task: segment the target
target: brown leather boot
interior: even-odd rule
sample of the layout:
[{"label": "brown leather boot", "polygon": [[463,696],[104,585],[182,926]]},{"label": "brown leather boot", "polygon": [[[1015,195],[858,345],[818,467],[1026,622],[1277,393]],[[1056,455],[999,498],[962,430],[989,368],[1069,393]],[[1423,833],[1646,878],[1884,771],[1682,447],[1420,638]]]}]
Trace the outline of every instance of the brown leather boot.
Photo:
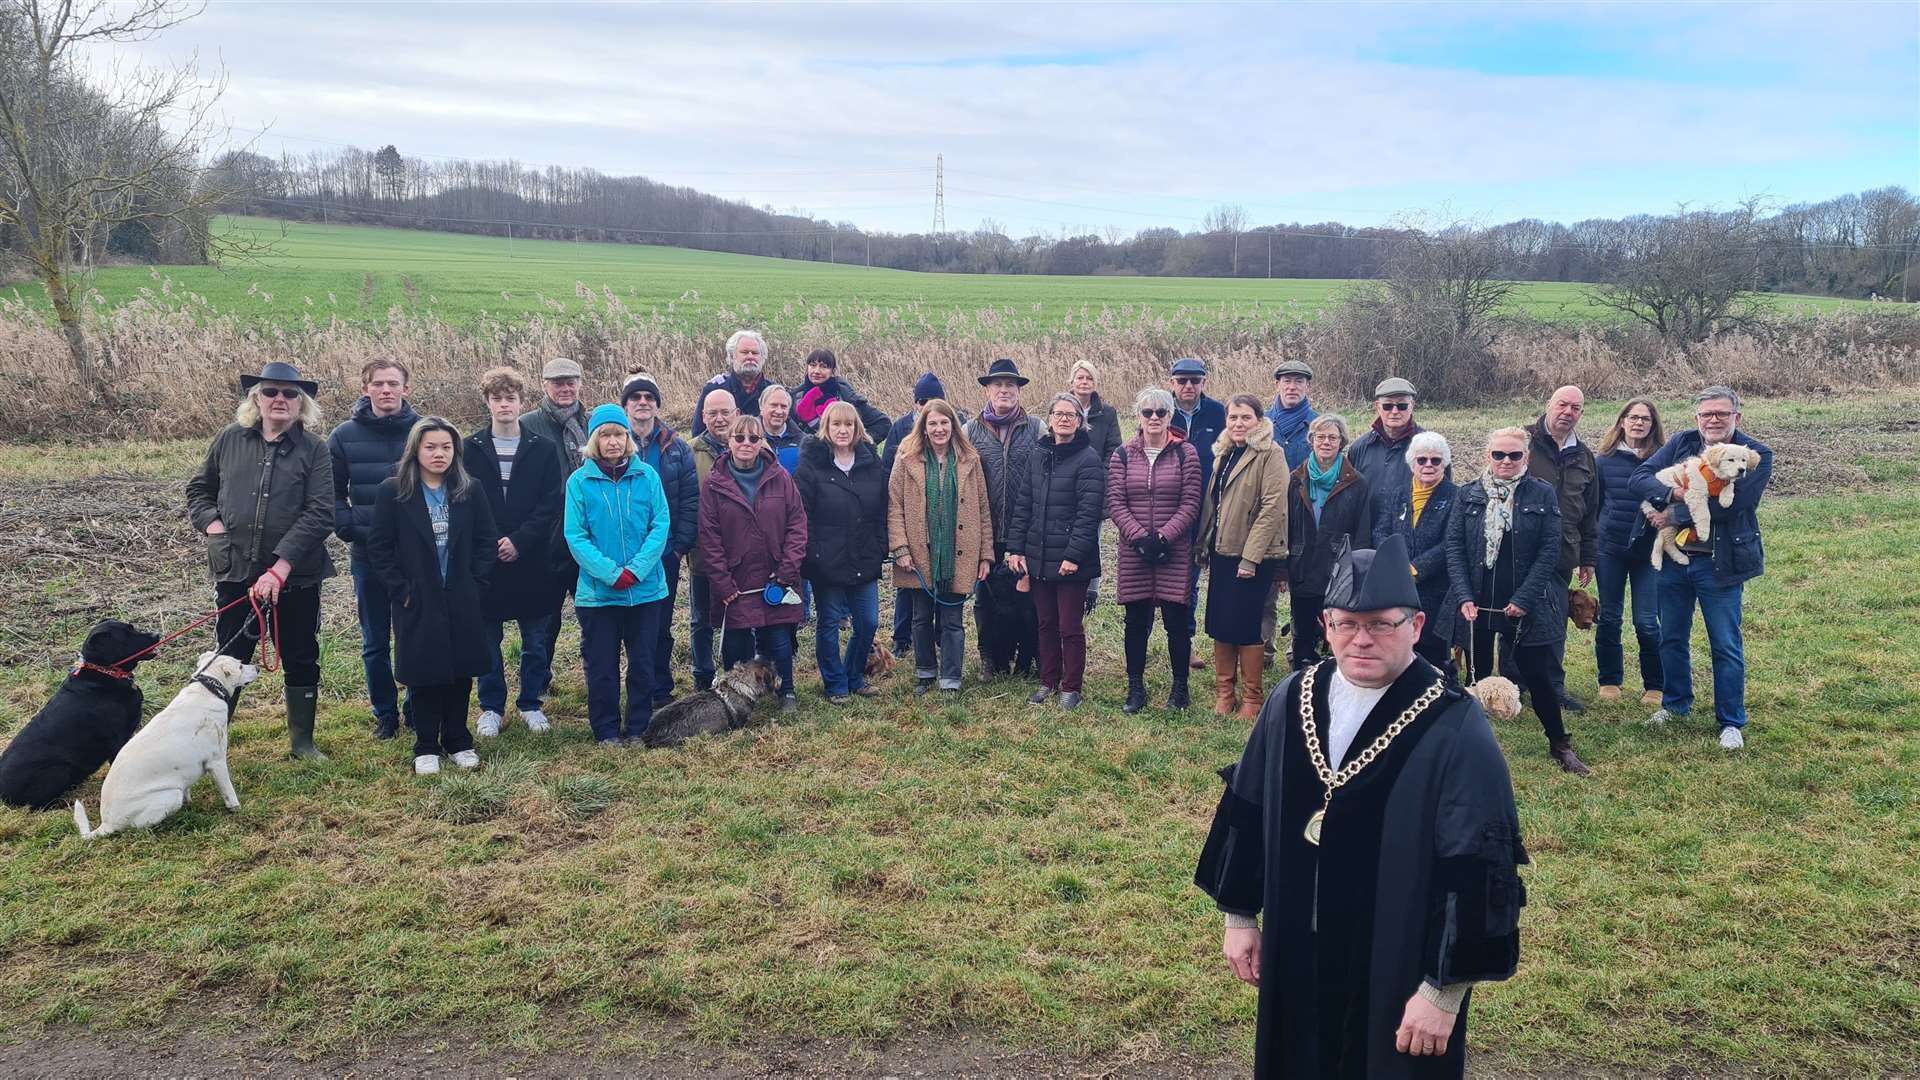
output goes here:
[{"label": "brown leather boot", "polygon": [[1263,682],[1265,656],[1263,646],[1259,644],[1238,647],[1240,682],[1240,707],[1237,715],[1242,720],[1250,722],[1257,720],[1265,702]]},{"label": "brown leather boot", "polygon": [[1550,757],[1565,771],[1583,777],[1592,775],[1592,770],[1574,753],[1569,736],[1550,741]]},{"label": "brown leather boot", "polygon": [[1235,682],[1238,657],[1235,647],[1226,643],[1214,641],[1215,696],[1214,707],[1216,714],[1225,717],[1233,715],[1235,708]]}]

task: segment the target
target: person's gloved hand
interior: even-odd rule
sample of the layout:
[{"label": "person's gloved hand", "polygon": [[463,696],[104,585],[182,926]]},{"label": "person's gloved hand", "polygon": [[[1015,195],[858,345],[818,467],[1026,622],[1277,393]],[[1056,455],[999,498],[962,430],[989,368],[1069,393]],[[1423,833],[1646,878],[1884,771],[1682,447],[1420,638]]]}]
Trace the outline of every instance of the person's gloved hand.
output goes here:
[{"label": "person's gloved hand", "polygon": [[631,588],[638,584],[640,580],[629,567],[623,570],[620,576],[615,583],[615,588],[623,590]]}]

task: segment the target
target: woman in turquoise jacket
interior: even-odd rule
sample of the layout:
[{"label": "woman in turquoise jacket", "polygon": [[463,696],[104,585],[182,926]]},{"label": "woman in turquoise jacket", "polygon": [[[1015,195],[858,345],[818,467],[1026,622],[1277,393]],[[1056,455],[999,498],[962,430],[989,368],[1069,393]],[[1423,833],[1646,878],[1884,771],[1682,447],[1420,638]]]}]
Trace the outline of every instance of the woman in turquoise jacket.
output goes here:
[{"label": "woman in turquoise jacket", "polygon": [[[668,594],[661,561],[670,536],[670,510],[657,472],[638,457],[627,417],[620,406],[607,403],[591,413],[582,465],[567,480],[563,534],[579,570],[574,603],[581,626],[589,719],[596,740],[603,745],[639,745],[651,718],[655,644],[662,619],[667,618]],[[624,730],[620,705],[620,652],[624,645],[627,658]]]}]

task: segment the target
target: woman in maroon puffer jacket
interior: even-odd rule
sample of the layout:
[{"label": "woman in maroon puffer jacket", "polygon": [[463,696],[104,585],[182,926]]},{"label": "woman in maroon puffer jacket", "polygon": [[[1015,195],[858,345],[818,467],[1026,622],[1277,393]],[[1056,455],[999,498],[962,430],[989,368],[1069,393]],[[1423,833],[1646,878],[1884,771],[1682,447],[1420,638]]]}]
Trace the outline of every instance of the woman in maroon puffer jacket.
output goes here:
[{"label": "woman in maroon puffer jacket", "polygon": [[804,505],[796,484],[764,445],[759,419],[744,416],[736,420],[728,435],[729,457],[725,463],[716,463],[703,483],[700,498],[699,548],[708,583],[713,623],[723,627],[722,669],[758,654],[774,663],[779,675],[783,712],[796,707],[792,663],[793,637],[790,628],[802,621],[800,604],[769,604],[764,590],[777,583],[786,594],[798,589],[808,536]]},{"label": "woman in maroon puffer jacket", "polygon": [[1123,711],[1135,714],[1145,706],[1144,670],[1154,614],[1158,607],[1167,636],[1173,684],[1166,707],[1185,710],[1189,703],[1188,680],[1190,652],[1188,594],[1192,528],[1201,507],[1203,481],[1197,452],[1171,429],[1172,394],[1158,387],[1142,391],[1136,401],[1139,432],[1110,457],[1107,468],[1107,510],[1120,535],[1115,597],[1125,610],[1125,651],[1129,691]]}]

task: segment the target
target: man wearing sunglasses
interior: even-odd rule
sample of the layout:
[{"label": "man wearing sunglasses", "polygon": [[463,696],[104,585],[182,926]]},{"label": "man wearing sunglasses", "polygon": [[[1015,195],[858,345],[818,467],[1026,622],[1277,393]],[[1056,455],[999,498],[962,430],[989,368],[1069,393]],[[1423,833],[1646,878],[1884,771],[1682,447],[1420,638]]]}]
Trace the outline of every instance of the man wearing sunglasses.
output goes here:
[{"label": "man wearing sunglasses", "polygon": [[[1205,361],[1187,356],[1175,361],[1169,372],[1176,406],[1169,426],[1196,449],[1201,469],[1201,491],[1209,490],[1214,459],[1214,445],[1226,426],[1226,410],[1223,403],[1205,394],[1208,373]],[[1188,639],[1192,638],[1197,630],[1199,564],[1189,566]],[[1190,665],[1193,670],[1204,669],[1206,662],[1197,650],[1191,653]],[[1197,538],[1201,523],[1197,514],[1189,536]]]},{"label": "man wearing sunglasses", "polygon": [[[1412,470],[1406,460],[1407,446],[1413,436],[1425,430],[1414,421],[1414,411],[1417,395],[1414,386],[1405,378],[1391,377],[1377,384],[1374,394],[1375,419],[1370,431],[1353,441],[1347,451],[1349,463],[1366,478],[1374,499],[1379,499],[1388,493],[1411,487]],[[1450,465],[1445,478],[1451,479]]]},{"label": "man wearing sunglasses", "polygon": [[1690,656],[1692,613],[1697,601],[1711,648],[1715,702],[1720,745],[1727,750],[1743,749],[1747,716],[1744,704],[1745,671],[1742,624],[1744,582],[1764,572],[1764,557],[1756,510],[1770,477],[1773,454],[1768,446],[1738,430],[1741,405],[1738,393],[1726,386],[1709,386],[1695,397],[1696,430],[1681,432],[1639,466],[1630,483],[1635,496],[1664,509],[1635,525],[1636,542],[1642,529],[1687,522],[1684,500],[1654,477],[1661,470],[1702,453],[1708,446],[1730,442],[1758,452],[1760,464],[1737,482],[1731,506],[1710,499],[1711,527],[1709,540],[1689,548],[1690,562],[1683,566],[1669,559],[1658,575],[1664,684],[1662,708],[1647,719],[1651,726],[1687,716],[1693,704]]},{"label": "man wearing sunglasses", "polygon": [[[1566,589],[1576,575],[1583,590],[1592,581],[1598,553],[1598,516],[1602,500],[1596,455],[1591,447],[1577,437],[1576,429],[1584,409],[1584,394],[1578,387],[1569,385],[1555,390],[1542,416],[1527,428],[1530,439],[1527,474],[1544,480],[1556,490],[1561,512],[1561,540],[1557,571],[1562,587],[1546,599],[1554,610],[1541,615],[1565,619]],[[1563,634],[1553,649],[1552,680],[1565,711],[1584,712],[1585,704],[1570,696],[1565,689],[1564,656],[1566,639]]]}]

